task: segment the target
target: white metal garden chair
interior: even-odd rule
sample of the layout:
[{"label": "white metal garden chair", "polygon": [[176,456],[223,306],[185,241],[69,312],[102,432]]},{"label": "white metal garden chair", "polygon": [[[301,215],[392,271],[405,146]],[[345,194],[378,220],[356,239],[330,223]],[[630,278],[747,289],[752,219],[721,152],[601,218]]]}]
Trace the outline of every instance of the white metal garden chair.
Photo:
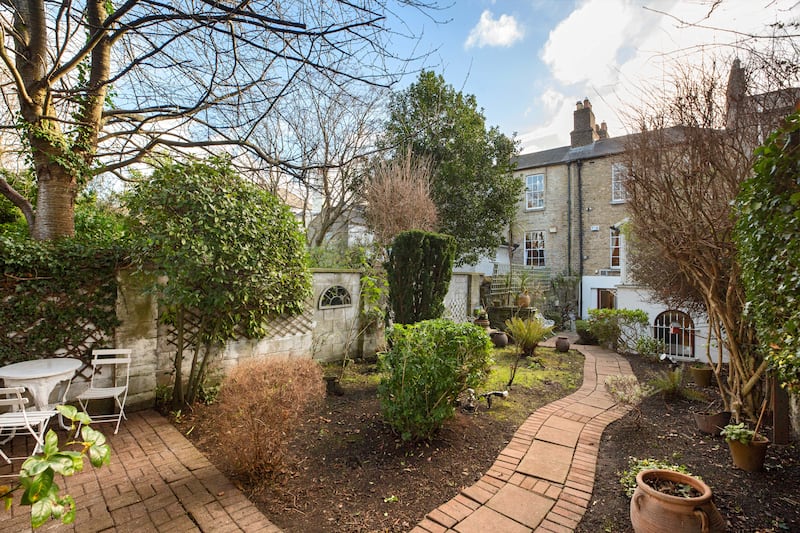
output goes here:
[{"label": "white metal garden chair", "polygon": [[[122,419],[127,419],[124,409],[128,391],[131,357],[131,349],[100,349],[92,351],[92,375],[89,387],[76,397],[82,409],[88,414],[89,401],[101,399],[114,399],[118,412],[110,414],[90,415],[93,423],[108,422],[116,422],[115,433],[117,433]],[[76,435],[80,432],[81,424],[79,423]]]},{"label": "white metal garden chair", "polygon": [[[30,455],[40,452],[44,445],[44,436],[50,418],[58,414],[55,410],[27,410],[28,398],[21,395],[25,392],[25,387],[0,388],[0,406],[8,410],[0,414],[0,444],[4,444],[12,439],[19,432],[25,432],[35,439],[36,445]],[[10,457],[0,448],[0,456],[7,464],[11,464],[12,460],[28,459],[29,455],[18,457]]]}]

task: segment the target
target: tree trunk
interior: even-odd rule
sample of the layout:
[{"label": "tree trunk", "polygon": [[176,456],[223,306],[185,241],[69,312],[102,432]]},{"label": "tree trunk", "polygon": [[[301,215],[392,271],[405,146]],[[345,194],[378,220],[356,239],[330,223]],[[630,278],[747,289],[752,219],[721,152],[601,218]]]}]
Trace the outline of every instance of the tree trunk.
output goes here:
[{"label": "tree trunk", "polygon": [[74,203],[77,191],[77,185],[75,179],[68,175],[64,169],[54,164],[46,164],[41,167],[37,166],[37,173],[38,193],[35,219],[31,234],[34,239],[41,240],[51,240],[61,237],[73,236],[75,232],[74,219]]}]

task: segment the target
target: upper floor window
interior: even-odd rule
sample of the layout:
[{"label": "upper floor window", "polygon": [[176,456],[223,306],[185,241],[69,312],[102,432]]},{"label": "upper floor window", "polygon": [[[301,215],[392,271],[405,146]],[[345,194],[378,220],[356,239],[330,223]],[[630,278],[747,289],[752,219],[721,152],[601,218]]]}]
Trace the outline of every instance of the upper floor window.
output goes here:
[{"label": "upper floor window", "polygon": [[618,203],[627,201],[628,197],[625,187],[625,181],[628,175],[627,169],[625,165],[621,163],[615,163],[612,165],[611,188],[611,203]]},{"label": "upper floor window", "polygon": [[534,174],[526,176],[526,209],[539,209],[544,208],[545,196],[545,181],[544,174]]},{"label": "upper floor window", "polygon": [[351,296],[349,292],[345,287],[339,286],[330,286],[321,296],[319,302],[319,309],[349,306],[352,305],[351,300]]},{"label": "upper floor window", "polygon": [[544,231],[530,231],[525,233],[525,263],[527,266],[540,267],[546,267],[545,254],[545,235]]},{"label": "upper floor window", "polygon": [[619,229],[612,229],[610,236],[610,267],[613,269],[619,269],[621,266],[620,260],[621,242],[621,235]]}]

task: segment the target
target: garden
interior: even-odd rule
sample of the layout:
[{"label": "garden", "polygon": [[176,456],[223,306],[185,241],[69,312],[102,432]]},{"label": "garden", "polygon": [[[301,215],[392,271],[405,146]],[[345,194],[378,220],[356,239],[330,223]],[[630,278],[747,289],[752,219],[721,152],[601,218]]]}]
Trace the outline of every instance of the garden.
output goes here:
[{"label": "garden", "polygon": [[[377,392],[381,375],[376,362],[354,362],[347,365],[341,379],[342,395],[330,394],[299,418],[277,472],[257,479],[249,479],[232,469],[230,456],[212,452],[221,445],[229,447],[234,443],[223,433],[214,431],[219,416],[227,410],[219,403],[202,405],[176,421],[180,430],[256,503],[274,523],[287,532],[324,531],[409,531],[430,511],[479,479],[489,468],[521,423],[537,408],[569,394],[579,387],[582,380],[583,358],[576,350],[563,353],[541,346],[536,351],[536,360],[521,361],[507,398],[494,397],[490,409],[486,399],[479,399],[474,410],[464,404],[467,395],[459,395],[462,404],[430,440],[406,441],[384,421]],[[515,347],[495,349],[489,380],[476,391],[505,390],[511,368],[517,360]],[[339,373],[342,368],[335,366],[325,370]]]}]

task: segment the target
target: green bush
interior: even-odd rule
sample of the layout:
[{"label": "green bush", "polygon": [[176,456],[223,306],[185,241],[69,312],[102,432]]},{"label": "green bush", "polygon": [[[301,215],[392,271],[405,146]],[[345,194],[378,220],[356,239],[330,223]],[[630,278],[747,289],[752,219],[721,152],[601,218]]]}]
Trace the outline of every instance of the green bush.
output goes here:
[{"label": "green bush", "polygon": [[641,310],[617,309],[592,309],[588,311],[590,316],[589,329],[602,345],[610,347],[612,350],[624,353],[634,351],[636,340],[643,335],[645,328],[650,324],[647,314]]},{"label": "green bush", "polygon": [[800,182],[797,178],[800,167],[800,113],[794,113],[786,118],[782,129],[774,134],[756,151],[757,159],[754,165],[754,175],[744,182],[736,201],[737,219],[734,236],[738,251],[738,258],[742,271],[742,280],[747,296],[747,317],[753,320],[762,349],[779,380],[792,392],[800,392],[800,274],[800,196]]},{"label": "green bush", "polygon": [[409,324],[430,319],[440,318],[444,311],[444,301],[450,282],[457,244],[453,236],[414,230],[400,233],[394,240],[386,266],[389,288],[389,298],[396,324]]},{"label": "green bush", "polygon": [[485,381],[492,363],[492,343],[483,329],[470,323],[456,323],[443,319],[436,319],[405,326],[396,324],[388,334],[392,348],[380,357],[379,363],[382,376],[378,391],[383,416],[387,423],[406,440],[418,440],[430,438],[454,412],[456,397],[467,388],[475,388]]},{"label": "green bush", "polygon": [[643,357],[653,359],[657,359],[659,355],[666,351],[666,347],[663,341],[654,337],[646,335],[641,335],[636,341],[636,352]]},{"label": "green bush", "polygon": [[576,331],[579,336],[579,344],[588,345],[597,345],[598,341],[597,337],[593,334],[590,328],[590,322],[587,320],[579,320],[581,319],[575,321],[575,325]]}]

